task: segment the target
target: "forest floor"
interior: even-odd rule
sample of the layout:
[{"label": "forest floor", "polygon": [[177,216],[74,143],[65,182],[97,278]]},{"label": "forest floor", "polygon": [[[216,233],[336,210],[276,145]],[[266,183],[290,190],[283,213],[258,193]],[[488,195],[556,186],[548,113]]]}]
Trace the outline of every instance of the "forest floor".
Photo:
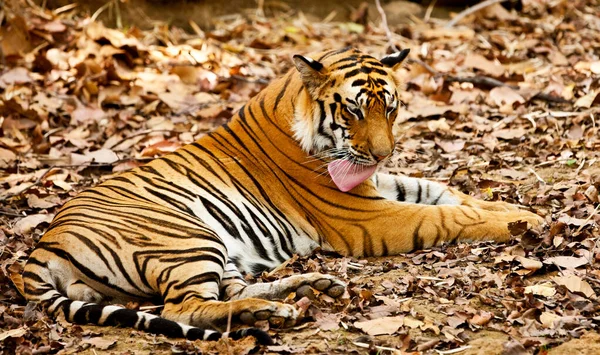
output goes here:
[{"label": "forest floor", "polygon": [[[600,302],[599,196],[600,182],[600,6],[598,1],[565,1],[523,0],[519,12],[495,5],[463,19],[459,24],[446,29],[446,20],[412,16],[412,23],[394,26],[388,36],[383,27],[364,22],[364,14],[356,11],[353,22],[308,21],[302,14],[281,14],[275,18],[231,16],[218,21],[214,30],[189,33],[161,24],[151,30],[111,29],[69,7],[51,11],[14,1],[0,10],[2,60],[0,76],[0,351],[7,353],[81,353],[90,354],[192,353],[196,352],[242,354],[254,351],[269,354],[337,353],[523,354],[600,354]],[[166,338],[128,329],[72,325],[61,319],[53,320],[32,305],[27,305],[15,286],[27,257],[61,205],[80,191],[193,141],[227,120],[246,101],[291,67],[291,55],[353,45],[377,57],[391,51],[391,45],[411,49],[410,59],[400,71],[403,106],[397,123],[398,150],[386,170],[445,182],[479,198],[517,203],[545,217],[548,225],[529,232],[514,227],[514,239],[508,244],[485,243],[452,245],[390,258],[358,259],[320,253],[291,261],[275,272],[257,277],[259,282],[313,270],[334,274],[349,283],[348,294],[337,302],[323,295],[297,302],[305,317],[294,329],[270,330],[278,345],[256,348],[253,340],[205,342]],[[160,312],[160,307],[128,303],[128,307]]]}]

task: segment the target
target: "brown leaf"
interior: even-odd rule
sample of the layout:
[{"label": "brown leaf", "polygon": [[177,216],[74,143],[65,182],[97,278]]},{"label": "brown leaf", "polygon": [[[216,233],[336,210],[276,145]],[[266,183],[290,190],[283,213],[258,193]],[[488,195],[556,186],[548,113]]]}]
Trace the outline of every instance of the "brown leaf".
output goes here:
[{"label": "brown leaf", "polygon": [[551,283],[547,282],[544,283],[535,285],[527,286],[525,287],[524,292],[526,294],[530,293],[536,295],[547,297],[551,297],[555,295],[556,294],[556,290],[552,285]]},{"label": "brown leaf", "polygon": [[338,313],[339,314],[328,314],[320,313],[316,318],[316,323],[314,324],[324,331],[334,331],[340,329],[339,325],[340,319],[342,315]]},{"label": "brown leaf", "polygon": [[543,267],[543,263],[537,260],[535,260],[527,258],[521,256],[517,256],[516,255],[515,260],[519,261],[523,267],[523,268],[534,271],[538,270]]},{"label": "brown leaf", "polygon": [[168,153],[172,152],[181,147],[181,142],[173,142],[164,140],[157,143],[151,145],[143,149],[140,156],[145,156],[149,157],[158,156]]},{"label": "brown leaf", "polygon": [[379,335],[390,335],[394,333],[400,329],[404,324],[404,316],[396,316],[394,317],[387,317],[379,318],[374,320],[360,321],[355,322],[354,325],[355,327],[372,336]]},{"label": "brown leaf", "polygon": [[479,54],[469,53],[465,59],[464,64],[466,67],[471,68],[478,69],[488,74],[493,76],[498,77],[504,74],[505,69],[502,65],[489,60]]},{"label": "brown leaf", "polygon": [[485,325],[490,322],[493,317],[493,313],[489,312],[481,311],[480,313],[473,316],[469,321],[470,324],[481,326]]},{"label": "brown leaf", "polygon": [[32,208],[47,209],[56,206],[61,202],[59,196],[51,195],[44,198],[41,198],[33,194],[29,194],[27,197],[27,204]]},{"label": "brown leaf", "polygon": [[553,264],[558,266],[562,268],[571,269],[575,269],[579,267],[590,263],[590,261],[584,257],[562,256],[554,256],[556,257],[551,257],[544,260],[544,263],[549,264]]},{"label": "brown leaf", "polygon": [[570,291],[574,293],[580,293],[584,295],[589,298],[590,297],[595,297],[595,292],[587,282],[583,280],[579,277],[575,275],[569,275],[571,276],[553,277],[552,280],[558,284],[566,287]]},{"label": "brown leaf", "polygon": [[0,76],[0,87],[5,88],[10,85],[29,83],[33,80],[32,79],[29,74],[29,72],[26,68],[20,67],[16,67],[9,70]]},{"label": "brown leaf", "polygon": [[465,145],[465,141],[463,140],[443,140],[436,138],[435,139],[435,143],[440,147],[447,153],[457,152],[462,150],[463,149]]},{"label": "brown leaf", "polygon": [[490,91],[489,96],[494,104],[499,107],[504,105],[513,106],[514,103],[524,103],[525,99],[518,93],[513,89],[507,86],[500,86],[494,88]]},{"label": "brown leaf", "polygon": [[502,355],[528,355],[530,354],[521,343],[515,340],[511,340],[503,344]]},{"label": "brown leaf", "polygon": [[34,215],[30,215],[17,221],[13,228],[13,232],[18,235],[24,235],[30,233],[34,229],[40,224],[45,222],[47,223],[51,222],[54,217],[54,214],[36,214]]},{"label": "brown leaf", "polygon": [[100,350],[107,350],[116,345],[116,340],[112,340],[101,337],[92,337],[94,338],[84,339],[83,338],[82,343],[89,344]]},{"label": "brown leaf", "polygon": [[577,99],[574,105],[576,107],[586,108],[590,108],[592,105],[596,105],[600,103],[600,90],[595,90]]},{"label": "brown leaf", "polygon": [[11,338],[20,337],[26,334],[28,330],[26,327],[19,327],[21,328],[17,328],[5,331],[1,333],[0,334],[0,341],[4,341],[6,339],[10,337]]},{"label": "brown leaf", "polygon": [[540,316],[540,323],[546,328],[555,328],[555,325],[562,317],[552,312],[543,312]]},{"label": "brown leaf", "polygon": [[100,120],[105,117],[105,113],[102,109],[89,107],[81,105],[71,113],[71,123],[76,126],[82,123],[96,122]]},{"label": "brown leaf", "polygon": [[307,352],[305,347],[286,345],[269,345],[268,347],[267,345],[267,350],[274,352],[281,353],[303,353]]},{"label": "brown leaf", "polygon": [[510,140],[523,137],[527,134],[528,131],[524,128],[520,127],[519,128],[511,129],[502,129],[493,131],[492,134],[497,138],[503,139],[506,140]]}]

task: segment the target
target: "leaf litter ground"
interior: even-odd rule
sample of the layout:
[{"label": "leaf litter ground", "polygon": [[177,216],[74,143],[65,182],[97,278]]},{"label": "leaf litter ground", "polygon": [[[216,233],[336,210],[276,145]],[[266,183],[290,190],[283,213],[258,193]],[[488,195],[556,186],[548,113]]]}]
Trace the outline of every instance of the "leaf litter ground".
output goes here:
[{"label": "leaf litter ground", "polygon": [[[213,31],[190,33],[160,25],[149,31],[110,29],[69,7],[51,11],[16,1],[2,8],[1,42],[4,64],[0,79],[0,349],[7,353],[220,353],[242,354],[255,351],[273,354],[335,353],[544,354],[600,353],[598,293],[600,289],[599,238],[600,140],[599,136],[600,86],[600,22],[598,1],[522,1],[522,12],[508,11],[496,4],[464,19],[458,27],[444,28],[445,20],[411,18],[413,23],[394,27],[389,38],[381,27],[366,22],[360,12],[354,14],[355,23],[310,22],[301,14],[282,14],[273,18],[231,16],[218,21]],[[388,50],[390,41],[400,48],[411,48],[411,59],[399,73],[405,84],[400,95],[405,104],[399,115],[397,155],[385,166],[388,171],[442,181],[485,200],[503,200],[526,206],[546,218],[548,226],[532,231],[513,225],[514,240],[505,245],[486,243],[453,245],[402,256],[373,259],[346,258],[318,252],[309,257],[295,258],[273,272],[259,276],[257,281],[269,281],[297,273],[317,271],[335,274],[349,283],[348,294],[339,302],[317,293],[310,299],[287,298],[303,311],[304,320],[291,330],[272,330],[278,345],[256,349],[252,339],[211,343],[182,341],[125,329],[72,325],[61,319],[51,320],[18,295],[19,275],[28,255],[61,205],[79,191],[195,140],[229,119],[241,105],[290,67],[290,55],[353,45],[378,57]],[[131,303],[125,306],[160,313],[160,306]]]}]

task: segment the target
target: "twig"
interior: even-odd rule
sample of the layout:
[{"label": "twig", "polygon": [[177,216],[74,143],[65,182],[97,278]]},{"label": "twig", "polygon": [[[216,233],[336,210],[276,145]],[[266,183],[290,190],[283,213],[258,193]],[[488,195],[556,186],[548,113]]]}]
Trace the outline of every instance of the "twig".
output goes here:
[{"label": "twig", "polygon": [[119,5],[119,0],[113,0],[114,3],[116,20],[116,25],[118,29],[122,29],[123,28],[121,16],[121,13]]},{"label": "twig", "polygon": [[113,2],[111,1],[109,1],[95,11],[93,15],[91,16],[90,20],[91,22],[95,22],[98,17],[108,8],[111,6],[112,6]]},{"label": "twig", "polygon": [[264,0],[257,0],[257,2],[258,4],[256,13],[257,17],[261,18],[265,18],[264,7]]},{"label": "twig", "polygon": [[429,22],[431,15],[437,1],[438,0],[433,0],[428,6],[428,7],[424,16],[423,20],[425,23]]},{"label": "twig", "polygon": [[[449,82],[457,82],[461,83],[465,82],[492,88],[504,86],[508,87],[514,90],[520,90],[519,86],[515,85],[510,85],[491,77],[479,75],[464,77],[459,77],[441,73],[436,70],[426,63],[418,59],[409,58],[409,63],[415,63],[420,65],[431,74],[437,77],[442,77]],[[557,103],[572,103],[570,101],[558,96],[539,92],[530,99],[539,99],[545,101]]]},{"label": "twig", "polygon": [[461,82],[459,83],[466,82],[471,83],[475,85],[481,85],[485,86],[492,87],[508,86],[514,89],[518,89],[518,87],[508,85],[501,81],[490,77],[477,75],[470,77],[458,77],[447,75],[446,80],[450,82]]},{"label": "twig", "polygon": [[199,37],[203,39],[205,38],[205,34],[202,30],[198,25],[198,24],[191,19],[188,21],[190,26]]},{"label": "twig", "polygon": [[48,174],[55,168],[48,168],[33,184],[20,191],[16,193],[4,195],[5,196],[0,197],[0,202],[3,202],[13,197],[18,196],[19,196],[25,192],[28,191],[34,187],[38,186],[46,176],[50,175]]},{"label": "twig", "polygon": [[506,1],[508,0],[486,0],[470,8],[464,10],[458,14],[450,21],[445,25],[445,28],[451,28],[459,22],[465,17],[491,5],[502,2]]},{"label": "twig", "polygon": [[67,5],[66,5],[53,10],[53,14],[56,15],[73,9],[79,5],[76,3],[72,3]]},{"label": "twig", "polygon": [[268,80],[263,78],[259,78],[253,79],[245,77],[240,75],[237,75],[233,74],[235,75],[231,75],[231,79],[233,79],[244,82],[251,83],[255,83],[265,85],[269,84],[271,82]]},{"label": "twig", "polygon": [[2,208],[0,208],[0,215],[3,215],[11,217],[23,217],[23,215],[14,210],[9,210]]},{"label": "twig", "polygon": [[414,63],[418,64],[421,66],[431,74],[435,76],[440,76],[443,74],[440,74],[437,70],[433,69],[430,65],[421,60],[414,58],[408,58],[407,60],[409,64]]},{"label": "twig", "polygon": [[391,31],[388,26],[386,14],[381,5],[380,0],[375,0],[375,3],[382,20],[382,25],[384,28],[390,47],[396,52],[400,51],[399,50],[395,45],[393,41],[393,36]]},{"label": "twig", "polygon": [[529,168],[529,171],[533,174],[534,174],[537,180],[545,185],[546,183],[544,179],[542,178],[541,177],[541,176],[537,174],[537,172],[531,168]]}]

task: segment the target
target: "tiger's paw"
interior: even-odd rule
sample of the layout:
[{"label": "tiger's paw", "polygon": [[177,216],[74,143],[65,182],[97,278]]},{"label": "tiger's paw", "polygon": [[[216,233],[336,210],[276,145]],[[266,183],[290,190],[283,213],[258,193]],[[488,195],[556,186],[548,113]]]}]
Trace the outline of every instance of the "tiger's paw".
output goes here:
[{"label": "tiger's paw", "polygon": [[296,293],[298,297],[307,297],[312,299],[315,298],[313,289],[323,293],[333,298],[339,298],[345,293],[346,287],[345,283],[330,275],[318,273],[310,273],[308,274],[300,275],[304,279],[302,285],[296,289]]},{"label": "tiger's paw", "polygon": [[276,328],[284,328],[293,326],[296,322],[300,312],[292,305],[276,302],[267,301],[258,299],[247,299],[249,304],[248,308],[239,314],[239,318],[242,323],[253,326],[257,321],[268,321],[271,327]]},{"label": "tiger's paw", "polygon": [[538,215],[532,212],[528,211],[520,210],[521,211],[511,212],[511,213],[515,214],[515,221],[520,221],[527,222],[527,226],[529,229],[537,227],[545,223],[545,219]]}]

